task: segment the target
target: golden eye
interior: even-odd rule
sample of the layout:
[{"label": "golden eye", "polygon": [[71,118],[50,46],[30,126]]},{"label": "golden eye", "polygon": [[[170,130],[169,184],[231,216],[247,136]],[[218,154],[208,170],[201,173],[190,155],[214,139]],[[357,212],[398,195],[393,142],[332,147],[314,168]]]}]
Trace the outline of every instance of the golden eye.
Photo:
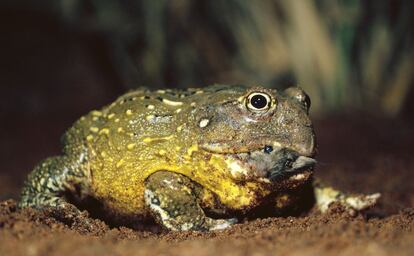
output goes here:
[{"label": "golden eye", "polygon": [[246,104],[248,109],[252,111],[259,112],[265,112],[271,108],[272,102],[271,96],[265,93],[259,92],[255,92],[248,95]]}]

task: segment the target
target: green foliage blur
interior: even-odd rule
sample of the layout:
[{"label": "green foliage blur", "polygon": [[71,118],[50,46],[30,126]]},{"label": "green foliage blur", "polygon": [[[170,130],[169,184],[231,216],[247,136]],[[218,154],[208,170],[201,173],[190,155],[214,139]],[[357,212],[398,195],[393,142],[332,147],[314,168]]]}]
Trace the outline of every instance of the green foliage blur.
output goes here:
[{"label": "green foliage blur", "polygon": [[197,87],[212,83],[238,83],[283,88],[292,85],[298,85],[305,89],[312,98],[313,112],[320,113],[348,109],[367,109],[393,116],[399,114],[413,87],[414,53],[413,44],[414,0],[375,0],[367,1],[345,0],[145,0],[53,0],[54,1],[18,1],[27,8],[32,8],[54,14],[66,26],[88,33],[98,33],[102,36],[114,68],[126,89],[141,86],[166,87]]}]

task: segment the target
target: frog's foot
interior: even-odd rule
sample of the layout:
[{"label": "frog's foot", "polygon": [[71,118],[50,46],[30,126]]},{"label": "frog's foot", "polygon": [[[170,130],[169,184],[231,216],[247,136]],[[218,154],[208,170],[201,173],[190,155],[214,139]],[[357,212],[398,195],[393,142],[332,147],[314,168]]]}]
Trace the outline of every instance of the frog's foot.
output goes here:
[{"label": "frog's foot", "polygon": [[207,228],[207,229],[211,231],[214,230],[218,230],[225,229],[238,222],[237,218],[223,219],[214,219],[206,217],[205,220],[205,222],[203,226]]},{"label": "frog's foot", "polygon": [[95,223],[90,219],[87,211],[81,211],[74,205],[65,201],[60,200],[60,202],[54,206],[49,206],[42,208],[46,214],[67,225],[83,233],[87,233],[95,230]]},{"label": "frog's foot", "polygon": [[145,193],[145,202],[158,223],[170,230],[177,231],[189,231],[187,230],[202,231],[225,229],[238,221],[235,219],[213,219],[206,216],[205,215],[197,200],[198,196],[195,187],[196,185],[189,179],[182,175],[170,172],[161,171],[152,175],[147,179]]},{"label": "frog's foot", "polygon": [[334,189],[332,187],[328,187],[317,185],[315,188],[315,195],[317,206],[321,212],[326,212],[331,204],[335,202],[339,203],[346,208],[351,215],[355,215],[356,213],[370,208],[377,204],[380,197],[380,193],[376,193],[368,195],[360,194],[347,194]]},{"label": "frog's foot", "polygon": [[86,172],[83,171],[80,161],[77,157],[58,156],[49,158],[38,165],[29,176],[23,188],[20,201],[17,206],[20,208],[32,207],[40,210],[44,210],[47,214],[64,223],[81,231],[88,231],[94,229],[86,211],[82,212],[75,206],[65,200],[64,194],[76,192],[78,188],[82,192],[86,187],[83,182],[87,180]]}]

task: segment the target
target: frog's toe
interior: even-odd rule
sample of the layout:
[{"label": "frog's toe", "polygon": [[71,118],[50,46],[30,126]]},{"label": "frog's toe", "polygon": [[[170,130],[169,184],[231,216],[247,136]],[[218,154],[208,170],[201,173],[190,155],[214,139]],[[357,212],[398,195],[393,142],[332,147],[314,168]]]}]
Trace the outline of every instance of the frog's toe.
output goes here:
[{"label": "frog's toe", "polygon": [[238,222],[237,218],[223,219],[218,219],[206,218],[206,222],[205,225],[207,229],[211,231],[216,230],[220,230],[225,229],[229,227]]},{"label": "frog's toe", "polygon": [[378,201],[382,194],[378,193],[374,193],[376,194],[367,195],[363,195],[347,196],[344,201],[346,205],[352,209],[357,211],[361,211],[369,208],[377,204]]},{"label": "frog's toe", "polygon": [[376,205],[381,197],[381,193],[376,193],[368,195],[364,194],[350,194],[342,192],[331,187],[322,185],[319,182],[314,184],[315,188],[314,192],[317,206],[321,212],[326,212],[331,204],[335,202],[338,203],[347,209],[352,216],[358,212],[363,211],[372,207]]}]

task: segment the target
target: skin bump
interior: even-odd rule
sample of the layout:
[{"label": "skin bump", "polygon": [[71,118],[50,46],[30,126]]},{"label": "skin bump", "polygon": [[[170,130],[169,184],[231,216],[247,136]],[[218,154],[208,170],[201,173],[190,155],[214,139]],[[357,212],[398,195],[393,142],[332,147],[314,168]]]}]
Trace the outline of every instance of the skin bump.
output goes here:
[{"label": "skin bump", "polygon": [[148,121],[155,119],[155,115],[149,115],[144,118]]},{"label": "skin bump", "polygon": [[110,131],[109,130],[108,128],[104,128],[100,130],[99,133],[100,135],[105,134],[103,135],[108,135]]},{"label": "skin bump", "polygon": [[132,143],[127,145],[127,149],[130,150],[134,149],[136,145],[135,143]]},{"label": "skin bump", "polygon": [[206,127],[208,125],[210,121],[209,119],[202,119],[199,123],[199,127],[202,128]]},{"label": "skin bump", "polygon": [[158,151],[159,155],[163,156],[167,154],[168,153],[164,150],[162,149]]},{"label": "skin bump", "polygon": [[164,103],[171,106],[179,106],[183,105],[183,102],[179,101],[174,101],[163,98],[162,101]]},{"label": "skin bump", "polygon": [[168,135],[170,136],[158,137],[147,137],[143,139],[144,144],[145,143],[158,142],[162,141],[167,140],[167,141],[173,138],[175,136],[173,135]]},{"label": "skin bump", "polygon": [[92,111],[91,114],[94,116],[98,116],[98,117],[102,116],[102,112],[98,111],[94,110],[96,111]]},{"label": "skin bump", "polygon": [[99,128],[97,127],[91,127],[88,129],[92,132],[97,133],[99,130]]},{"label": "skin bump", "polygon": [[122,166],[125,162],[125,161],[126,160],[122,159],[120,160],[116,163],[116,167],[118,168]]}]

